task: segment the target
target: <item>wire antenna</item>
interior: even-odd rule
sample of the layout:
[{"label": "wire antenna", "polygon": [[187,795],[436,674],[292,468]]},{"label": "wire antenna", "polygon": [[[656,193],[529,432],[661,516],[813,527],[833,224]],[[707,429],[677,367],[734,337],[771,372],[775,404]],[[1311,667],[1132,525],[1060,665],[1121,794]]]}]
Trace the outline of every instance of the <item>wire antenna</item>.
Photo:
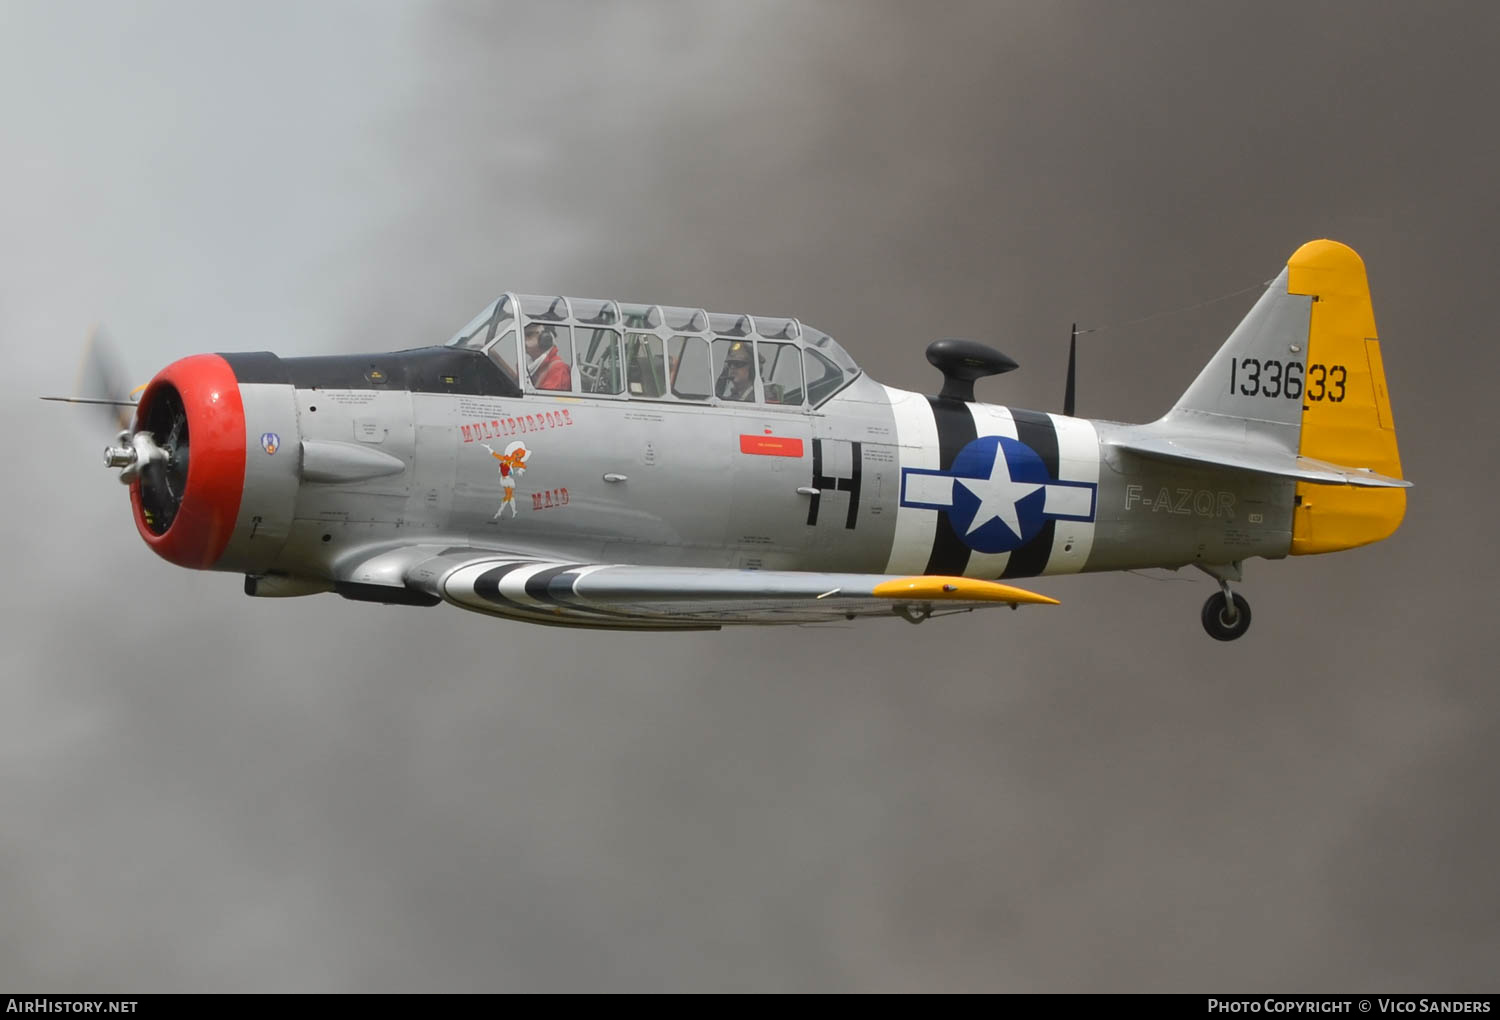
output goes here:
[{"label": "wire antenna", "polygon": [[1266,280],[1223,295],[1189,305],[1160,311],[1138,318],[1119,323],[1078,329],[1075,324],[1074,335],[1086,334],[1124,328],[1159,318],[1183,313],[1241,296],[1242,295],[1269,286],[1272,280]]}]

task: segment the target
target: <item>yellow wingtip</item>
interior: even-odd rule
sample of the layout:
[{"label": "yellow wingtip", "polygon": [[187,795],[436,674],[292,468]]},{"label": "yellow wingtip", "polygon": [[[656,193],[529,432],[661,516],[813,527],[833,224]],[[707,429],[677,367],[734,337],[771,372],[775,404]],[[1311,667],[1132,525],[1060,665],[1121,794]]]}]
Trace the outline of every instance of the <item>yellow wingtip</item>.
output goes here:
[{"label": "yellow wingtip", "polygon": [[971,578],[935,575],[924,575],[902,578],[881,583],[874,588],[872,594],[879,598],[943,601],[982,601],[1015,604],[1034,604],[1059,605],[1059,601],[1044,595],[1008,585]]}]

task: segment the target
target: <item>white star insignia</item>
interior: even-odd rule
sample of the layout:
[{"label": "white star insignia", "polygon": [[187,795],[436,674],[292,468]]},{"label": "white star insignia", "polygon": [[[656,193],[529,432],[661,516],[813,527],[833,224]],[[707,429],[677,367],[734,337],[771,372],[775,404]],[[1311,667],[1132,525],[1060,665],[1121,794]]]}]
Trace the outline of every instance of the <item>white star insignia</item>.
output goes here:
[{"label": "white star insignia", "polygon": [[972,534],[994,520],[1000,520],[1019,541],[1022,537],[1016,506],[1018,502],[1042,488],[1041,483],[1012,481],[1008,462],[1000,445],[996,444],[992,468],[988,478],[955,478],[957,482],[981,500],[965,537]]}]

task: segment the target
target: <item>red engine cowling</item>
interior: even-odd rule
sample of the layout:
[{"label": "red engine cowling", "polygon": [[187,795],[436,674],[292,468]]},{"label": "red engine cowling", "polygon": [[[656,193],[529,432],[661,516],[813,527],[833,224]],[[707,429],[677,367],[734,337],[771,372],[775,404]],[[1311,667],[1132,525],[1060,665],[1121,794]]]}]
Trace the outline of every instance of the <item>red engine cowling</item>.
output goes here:
[{"label": "red engine cowling", "polygon": [[242,501],[246,462],[246,419],[237,379],[229,363],[215,354],[190,356],[166,367],[147,385],[136,410],[135,430],[148,432],[168,454],[166,462],[150,464],[130,486],[135,522],[142,537],[161,557],[181,566],[199,569],[212,567],[221,557],[233,531]]}]

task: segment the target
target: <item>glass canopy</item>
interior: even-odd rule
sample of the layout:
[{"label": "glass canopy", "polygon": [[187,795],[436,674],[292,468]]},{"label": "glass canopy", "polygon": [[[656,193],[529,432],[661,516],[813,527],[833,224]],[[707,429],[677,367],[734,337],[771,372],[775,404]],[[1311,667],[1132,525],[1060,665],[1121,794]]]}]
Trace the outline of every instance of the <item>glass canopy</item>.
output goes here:
[{"label": "glass canopy", "polygon": [[818,407],[862,372],[834,338],[793,318],[714,313],[698,308],[635,304],[606,300],[506,293],[494,301],[450,339],[447,345],[484,352],[530,392],[563,392],[625,399],[719,403],[750,402],[795,409]]}]

